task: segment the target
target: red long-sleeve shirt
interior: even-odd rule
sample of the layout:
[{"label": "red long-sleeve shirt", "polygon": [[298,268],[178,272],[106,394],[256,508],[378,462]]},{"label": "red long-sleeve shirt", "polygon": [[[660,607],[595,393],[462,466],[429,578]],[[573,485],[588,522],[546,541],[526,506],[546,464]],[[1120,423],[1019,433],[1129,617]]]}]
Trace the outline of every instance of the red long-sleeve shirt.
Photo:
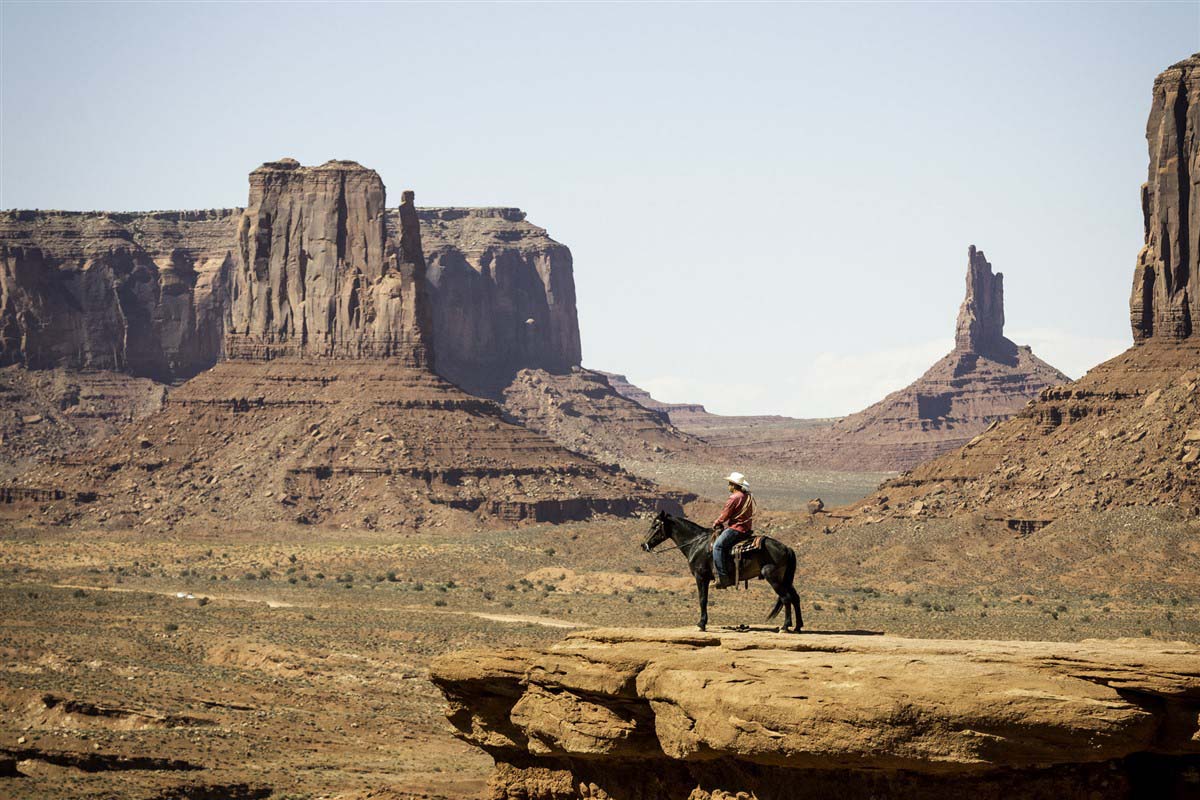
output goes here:
[{"label": "red long-sleeve shirt", "polygon": [[752,532],[753,514],[753,503],[748,493],[740,491],[734,491],[730,496],[720,515],[714,522],[714,526],[721,525],[747,534]]}]

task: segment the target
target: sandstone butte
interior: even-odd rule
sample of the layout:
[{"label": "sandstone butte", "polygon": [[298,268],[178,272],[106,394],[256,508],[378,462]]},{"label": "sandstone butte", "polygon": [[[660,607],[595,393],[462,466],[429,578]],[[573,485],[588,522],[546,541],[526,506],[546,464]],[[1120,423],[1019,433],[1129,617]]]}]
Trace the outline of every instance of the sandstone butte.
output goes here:
[{"label": "sandstone butte", "polygon": [[496,760],[489,795],[497,800],[563,800],[573,798],[693,800],[817,798],[916,800],[966,795],[983,800],[1019,797],[1070,800],[1196,797],[1200,756],[1200,651],[1193,645],[1146,640],[1088,641],[1073,643],[925,640],[844,634],[704,633],[676,630],[596,629],[573,633],[549,648],[475,651],[443,655],[432,666],[432,679],[449,700],[447,715],[461,738],[487,751]]},{"label": "sandstone butte", "polygon": [[[226,309],[218,363],[172,390],[159,410],[84,451],[27,469],[12,492],[51,492],[45,512],[59,521],[101,524],[170,526],[181,520],[274,520],[396,528],[453,521],[464,524],[581,519],[598,513],[629,514],[665,505],[678,508],[678,498],[617,468],[588,459],[506,419],[495,402],[468,394],[434,374],[430,301],[419,216],[411,192],[405,192],[389,236],[384,185],[376,172],[344,160],[307,168],[288,158],[252,171],[248,206],[228,220],[224,214],[200,215],[235,231],[233,248],[222,257],[201,250],[163,262],[172,271],[199,262],[229,272],[219,291]],[[30,268],[47,280],[88,280],[89,273],[131,268],[131,247],[114,247],[83,263],[59,262],[74,278],[53,277],[42,255],[5,247],[13,275]],[[16,314],[26,353],[58,353],[29,343],[42,335],[31,314]],[[128,309],[161,307],[162,297],[154,283],[162,264],[133,283],[147,288],[148,305],[133,303]],[[174,319],[200,325],[207,305],[194,293]],[[145,363],[183,365],[182,349],[159,349]],[[75,346],[92,342],[89,316],[74,315]],[[61,294],[23,295],[28,310],[46,311],[39,299]],[[112,353],[111,367],[134,352],[127,346]],[[111,284],[106,276],[98,285],[124,292],[129,283]],[[38,285],[26,276],[17,289]]]},{"label": "sandstone butte", "polygon": [[982,251],[969,247],[965,297],[958,314],[954,348],[913,383],[859,412],[837,420],[804,420],[781,417],[725,417],[706,413],[701,405],[660,403],[618,374],[610,376],[614,388],[628,398],[666,415],[673,424],[725,451],[725,457],[819,469],[886,471],[905,469],[962,446],[993,424],[1012,417],[1047,387],[1067,383],[1069,377],[1004,336],[1003,275],[994,272]]},{"label": "sandstone butte", "polygon": [[1200,291],[1200,249],[1193,244],[1200,229],[1200,191],[1190,171],[1200,162],[1200,53],[1166,69],[1155,81],[1147,131],[1150,172],[1141,193],[1146,241],[1137,258],[1130,309],[1135,344],[1125,352],[1097,366],[1076,382],[1046,389],[1016,417],[991,428],[959,450],[919,466],[891,481],[850,509],[853,520],[873,520],[883,515],[934,516],[980,513],[1032,531],[1067,513],[1131,506],[1175,509],[1190,517],[1200,515],[1200,487],[1196,481],[1200,455],[1200,332],[1192,324]]},{"label": "sandstone butte", "polygon": [[[244,209],[143,212],[78,212],[18,210],[0,212],[0,364],[40,369],[112,370],[164,382],[183,381],[213,366],[221,355],[228,316],[234,315],[236,332],[245,335],[249,324],[301,329],[312,342],[321,341],[331,315],[350,313],[347,303],[359,294],[352,286],[321,286],[303,276],[308,258],[352,256],[373,276],[382,268],[383,248],[404,252],[402,217],[415,211],[427,266],[424,282],[434,360],[445,377],[471,392],[497,394],[520,368],[564,371],[581,363],[571,253],[514,208],[383,208],[380,194],[371,194],[360,218],[345,223],[371,229],[371,242],[345,240],[345,230],[310,231],[313,251],[288,251],[299,230],[288,232],[289,223],[320,224],[327,209],[275,196],[269,187],[299,165],[286,158],[250,178],[264,193],[257,214],[248,218]],[[351,162],[336,162],[301,172],[315,187],[322,181],[374,181],[371,170],[350,170]],[[253,321],[244,318],[247,291],[254,289],[264,298]],[[276,239],[285,246],[261,254],[258,235]],[[304,306],[292,304],[302,282],[307,293]],[[249,258],[254,268],[244,272],[234,267]],[[345,341],[343,356],[359,349]],[[412,253],[398,264],[415,263]]]},{"label": "sandstone butte", "polygon": [[[472,395],[504,402],[510,419],[576,451],[612,462],[630,454],[650,458],[695,451],[699,443],[675,430],[668,420],[622,398],[594,373],[582,369],[571,252],[514,208],[385,208],[379,176],[351,162],[336,161],[308,170],[285,158],[253,172],[250,208],[136,213],[35,211],[0,212],[0,366],[0,391],[14,413],[0,417],[0,474],[17,474],[30,465],[96,444],[121,424],[155,411],[161,403],[145,403],[146,380],[179,384],[211,368],[222,358],[312,356],[342,361],[390,356],[427,368]],[[347,261],[349,283],[309,269],[312,260]],[[334,214],[338,186],[364,198],[361,207]],[[422,338],[414,341],[410,317],[421,313]],[[564,409],[540,396],[543,390],[564,399]],[[308,194],[278,191],[300,181]],[[420,255],[426,264],[420,281],[412,269]],[[333,337],[334,327],[354,332]]]}]

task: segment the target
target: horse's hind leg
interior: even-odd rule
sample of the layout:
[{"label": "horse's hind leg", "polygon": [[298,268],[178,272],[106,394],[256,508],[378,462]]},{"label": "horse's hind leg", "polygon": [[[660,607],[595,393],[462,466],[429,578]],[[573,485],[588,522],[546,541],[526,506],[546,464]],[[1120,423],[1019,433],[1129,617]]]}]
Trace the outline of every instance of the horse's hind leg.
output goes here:
[{"label": "horse's hind leg", "polygon": [[803,621],[801,609],[800,600],[798,593],[793,586],[788,588],[791,604],[794,604],[796,615],[796,623],[794,631],[799,632],[803,627]]},{"label": "horse's hind leg", "polygon": [[707,626],[708,618],[708,604],[709,580],[707,576],[696,575],[698,597],[701,615],[696,627],[701,631],[705,631]]}]

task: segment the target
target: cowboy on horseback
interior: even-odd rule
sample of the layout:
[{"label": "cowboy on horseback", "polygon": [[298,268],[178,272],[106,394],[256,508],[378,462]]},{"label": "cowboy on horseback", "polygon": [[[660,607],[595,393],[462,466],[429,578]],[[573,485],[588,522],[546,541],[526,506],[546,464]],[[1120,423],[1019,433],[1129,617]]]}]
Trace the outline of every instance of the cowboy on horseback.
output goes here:
[{"label": "cowboy on horseback", "polygon": [[730,552],[734,545],[752,536],[755,505],[745,476],[738,472],[731,472],[727,479],[730,496],[720,515],[713,523],[715,541],[713,545],[713,559],[717,574],[719,588],[727,588],[734,584],[732,562]]}]

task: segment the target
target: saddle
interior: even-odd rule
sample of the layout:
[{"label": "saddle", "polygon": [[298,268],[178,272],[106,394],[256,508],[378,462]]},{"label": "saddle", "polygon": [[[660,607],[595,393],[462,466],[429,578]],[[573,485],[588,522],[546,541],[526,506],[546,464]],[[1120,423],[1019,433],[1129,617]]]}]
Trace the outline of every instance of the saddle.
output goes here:
[{"label": "saddle", "polygon": [[765,536],[756,534],[732,547],[730,551],[734,566],[734,584],[749,580],[749,577],[743,577],[744,562],[763,549]]}]

